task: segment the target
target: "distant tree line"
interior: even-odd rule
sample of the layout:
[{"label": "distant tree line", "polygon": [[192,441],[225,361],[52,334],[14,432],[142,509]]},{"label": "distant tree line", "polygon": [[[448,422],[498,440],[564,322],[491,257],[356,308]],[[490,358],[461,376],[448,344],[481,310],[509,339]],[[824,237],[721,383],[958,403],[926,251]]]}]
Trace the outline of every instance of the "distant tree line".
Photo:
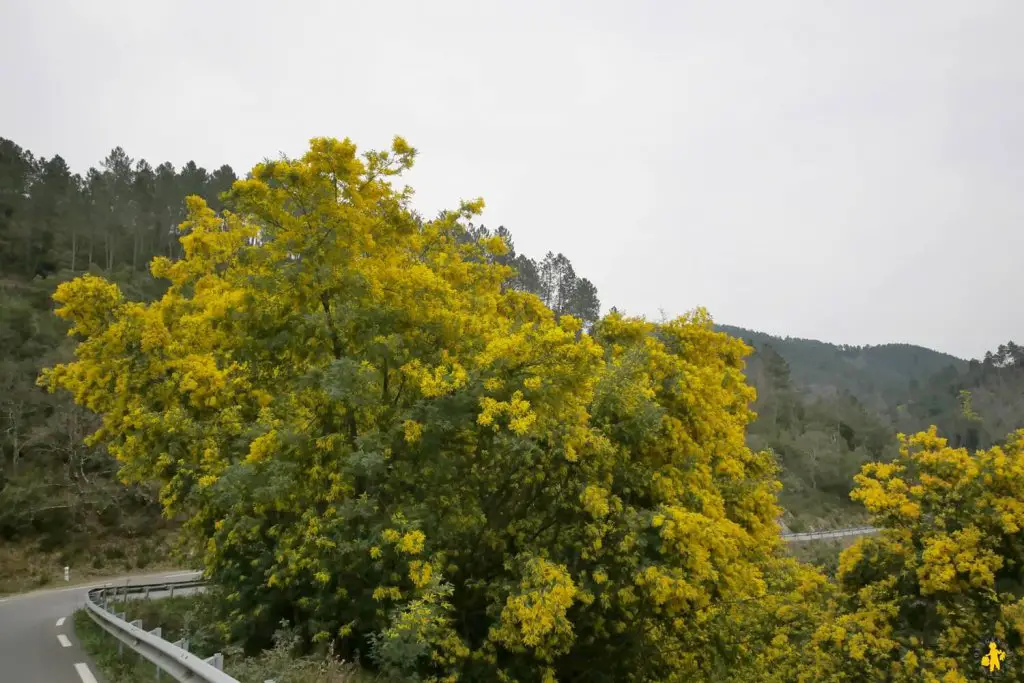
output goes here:
[{"label": "distant tree line", "polygon": [[1024,368],[1024,347],[1017,345],[1013,340],[1005,344],[1001,344],[995,352],[988,351],[984,356],[983,364],[987,366]]},{"label": "distant tree line", "polygon": [[229,165],[224,165],[211,173],[191,160],[179,170],[168,161],[154,167],[145,159],[134,160],[120,147],[115,147],[99,165],[82,174],[73,173],[61,156],[37,157],[12,141],[0,137],[0,272],[21,277],[44,276],[66,269],[77,272],[96,266],[108,272],[122,266],[144,271],[152,255],[180,256],[177,227],[184,218],[184,196],[194,194],[204,197],[213,206],[222,207],[219,198],[238,177]]},{"label": "distant tree line", "polygon": [[598,319],[600,312],[600,302],[596,286],[586,278],[578,277],[570,261],[564,254],[548,251],[542,260],[538,261],[516,251],[511,233],[503,225],[492,232],[487,227],[470,225],[466,233],[467,239],[478,240],[493,236],[501,237],[509,249],[507,254],[497,259],[500,263],[513,267],[517,273],[507,285],[514,289],[535,294],[557,315],[571,315],[591,324]]},{"label": "distant tree line", "polygon": [[[225,195],[239,176],[226,163],[211,173],[191,160],[179,169],[166,160],[155,167],[145,159],[133,160],[122,147],[115,147],[101,163],[82,174],[73,173],[61,156],[39,157],[8,139],[0,138],[0,274],[25,278],[50,275],[63,270],[78,272],[97,267],[109,273],[119,268],[145,272],[152,256],[181,257],[180,225],[185,216],[184,196],[201,195],[215,211],[224,208]],[[537,294],[557,315],[570,314],[592,324],[601,310],[597,289],[589,279],[578,276],[566,255],[549,252],[539,261],[516,252],[511,232],[503,226],[493,232],[484,226],[470,226],[465,237],[476,240],[498,234],[510,248],[501,261],[517,270],[508,287]]]}]

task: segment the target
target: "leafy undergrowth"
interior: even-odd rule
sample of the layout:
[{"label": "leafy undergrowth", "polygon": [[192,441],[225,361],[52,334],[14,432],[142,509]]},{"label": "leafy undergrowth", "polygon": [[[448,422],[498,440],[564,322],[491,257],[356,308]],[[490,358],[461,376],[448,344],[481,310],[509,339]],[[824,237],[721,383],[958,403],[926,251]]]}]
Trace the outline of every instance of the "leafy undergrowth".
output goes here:
[{"label": "leafy undergrowth", "polygon": [[869,523],[869,519],[862,507],[849,500],[848,494],[836,491],[824,491],[802,488],[800,484],[794,477],[782,477],[783,489],[780,495],[780,503],[784,510],[783,520],[791,532],[795,533],[860,526]]},{"label": "leafy undergrowth", "polygon": [[66,550],[46,550],[36,543],[0,543],[0,595],[22,592],[64,584],[64,566],[70,566],[71,584],[86,582],[99,578],[122,575],[133,572],[157,572],[182,567],[180,559],[173,557],[170,547],[170,535],[166,534],[149,539],[130,541],[123,539],[114,539],[106,543],[96,543],[89,549],[73,552]]},{"label": "leafy undergrowth", "polygon": [[[239,647],[223,643],[213,625],[213,603],[206,595],[192,595],[156,600],[132,600],[110,604],[110,610],[125,612],[128,620],[141,619],[145,628],[150,629],[160,625],[163,639],[170,641],[187,638],[190,652],[205,658],[219,651],[224,654],[225,672],[243,683],[263,683],[269,679],[279,683],[367,683],[375,678],[355,664],[338,660],[325,653],[299,657],[293,655],[298,639],[283,630],[276,635],[274,647],[255,656],[246,656]],[[85,609],[75,613],[75,629],[83,647],[108,683],[132,683],[153,680],[154,665],[127,649],[119,656],[116,640],[95,624]]]},{"label": "leafy undergrowth", "polygon": [[830,578],[834,579],[838,568],[839,558],[841,552],[863,537],[855,536],[848,536],[836,539],[826,539],[810,542],[793,543],[787,544],[790,554],[800,561],[813,565]]},{"label": "leafy undergrowth", "polygon": [[322,656],[313,655],[295,658],[291,654],[294,641],[286,637],[279,637],[273,649],[263,652],[257,657],[244,657],[236,655],[232,657],[230,649],[226,651],[226,672],[242,683],[263,683],[267,680],[273,680],[277,683],[367,683],[374,680],[373,676],[360,669],[357,665]]}]

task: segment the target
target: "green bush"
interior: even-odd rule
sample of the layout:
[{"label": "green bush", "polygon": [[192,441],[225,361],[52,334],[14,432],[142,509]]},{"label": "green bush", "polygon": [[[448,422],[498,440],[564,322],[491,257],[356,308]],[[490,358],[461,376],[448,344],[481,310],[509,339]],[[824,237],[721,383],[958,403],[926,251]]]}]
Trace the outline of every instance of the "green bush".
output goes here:
[{"label": "green bush", "polygon": [[125,551],[120,546],[108,546],[103,550],[103,554],[106,558],[111,560],[124,559],[126,555]]},{"label": "green bush", "polygon": [[370,676],[362,671],[357,663],[347,662],[335,657],[331,653],[298,656],[294,654],[301,645],[301,638],[294,633],[286,630],[279,630],[274,636],[274,647],[255,657],[245,657],[240,647],[225,648],[225,671],[242,683],[263,683],[269,679],[278,683],[358,683],[371,680]]}]

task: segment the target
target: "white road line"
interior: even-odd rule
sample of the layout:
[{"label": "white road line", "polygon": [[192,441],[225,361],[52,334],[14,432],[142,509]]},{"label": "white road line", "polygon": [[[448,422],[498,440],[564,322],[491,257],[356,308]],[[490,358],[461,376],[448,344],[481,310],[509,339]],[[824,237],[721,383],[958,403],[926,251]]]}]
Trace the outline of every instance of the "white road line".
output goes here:
[{"label": "white road line", "polygon": [[62,627],[65,621],[65,617],[62,617],[58,619],[56,623],[56,627]]},{"label": "white road line", "polygon": [[76,663],[74,666],[83,683],[98,683],[96,678],[94,676],[86,663]]},{"label": "white road line", "polygon": [[184,572],[173,574],[166,575],[164,578],[179,578],[188,576],[192,576],[200,572],[196,571],[191,571],[187,572]]},{"label": "white road line", "polygon": [[72,644],[65,634],[60,634],[56,637],[63,648],[71,647]]}]

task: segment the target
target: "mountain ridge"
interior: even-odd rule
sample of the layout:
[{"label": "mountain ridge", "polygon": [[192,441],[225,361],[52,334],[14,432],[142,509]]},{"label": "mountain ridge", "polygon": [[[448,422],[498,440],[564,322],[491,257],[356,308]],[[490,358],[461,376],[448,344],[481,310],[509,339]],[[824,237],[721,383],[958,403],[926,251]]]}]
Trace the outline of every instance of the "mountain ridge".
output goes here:
[{"label": "mountain ridge", "polygon": [[854,346],[795,337],[783,337],[723,323],[714,328],[745,341],[753,350],[744,369],[749,383],[758,391],[752,410],[758,415],[748,430],[748,444],[754,449],[769,449],[777,455],[783,488],[779,496],[793,530],[824,526],[842,526],[861,521],[862,510],[848,498],[853,479],[863,464],[873,461],[887,462],[897,456],[899,433],[914,433],[935,426],[953,447],[984,448],[1000,443],[1007,433],[1024,425],[1024,349],[1010,342],[985,355],[984,360],[965,360],[947,353],[908,343]]}]

